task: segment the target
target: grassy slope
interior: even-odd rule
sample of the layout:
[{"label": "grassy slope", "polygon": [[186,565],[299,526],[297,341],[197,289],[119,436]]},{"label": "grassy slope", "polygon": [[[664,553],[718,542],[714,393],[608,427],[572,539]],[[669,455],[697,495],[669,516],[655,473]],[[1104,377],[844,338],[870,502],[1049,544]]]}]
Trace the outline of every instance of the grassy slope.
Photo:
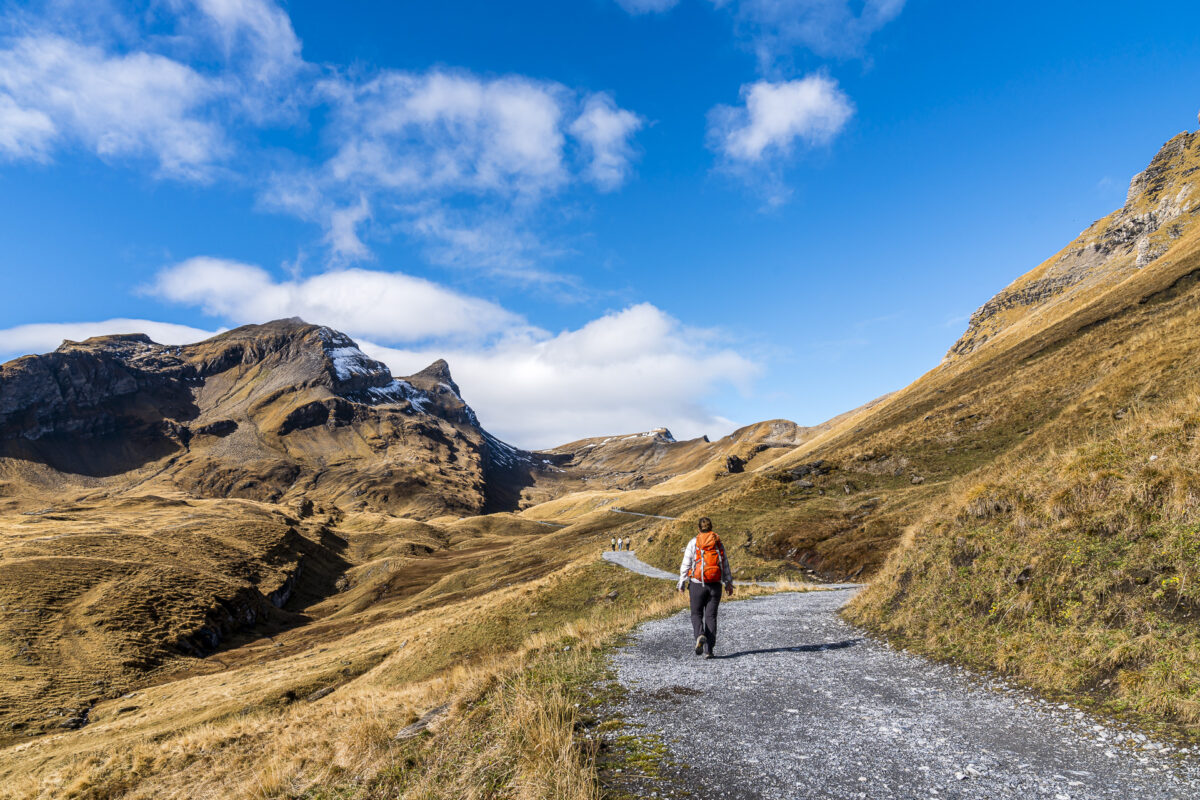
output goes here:
[{"label": "grassy slope", "polygon": [[[947,362],[907,388],[847,418],[789,455],[763,455],[747,474],[719,477],[713,464],[646,490],[584,492],[514,515],[418,522],[377,514],[351,513],[330,532],[344,541],[348,586],[335,596],[307,598],[296,610],[312,621],[186,664],[134,696],[101,700],[84,730],[25,740],[0,751],[0,783],[17,797],[595,797],[590,753],[574,733],[581,685],[594,673],[596,647],[640,620],[679,606],[669,588],[595,561],[611,536],[631,537],[645,559],[671,570],[699,515],[713,516],[743,577],[793,573],[801,562],[834,576],[877,570],[898,542],[902,545],[851,612],[855,620],[927,652],[1005,671],[1044,689],[1089,693],[1108,707],[1195,727],[1197,714],[1196,557],[1200,552],[1195,515],[1200,292],[1200,237],[1190,231],[1162,258],[1118,283],[1014,320],[968,356]],[[449,699],[453,708],[435,733],[398,744],[394,730]],[[830,469],[806,486],[779,480],[786,469],[820,458]],[[682,519],[660,520],[611,513],[612,506]],[[309,692],[333,688],[322,700],[306,701]],[[555,531],[537,521],[568,524]]]},{"label": "grassy slope", "polygon": [[952,496],[912,530],[905,547],[851,611],[851,618],[896,636],[918,651],[999,670],[1045,691],[1086,695],[1109,710],[1135,712],[1145,718],[1175,722],[1192,733],[1200,732],[1200,476],[1196,436],[1200,428],[1200,397],[1192,393],[1149,411],[1133,411],[1121,423],[1062,450],[1012,460],[979,482],[963,481]]},{"label": "grassy slope", "polygon": [[[94,705],[86,728],[12,740],[0,753],[0,783],[9,795],[22,798],[387,797],[594,797],[597,787],[591,752],[576,739],[577,703],[597,666],[596,652],[614,637],[647,617],[682,607],[670,584],[643,578],[597,559],[611,535],[630,536],[641,520],[604,512],[584,515],[559,531],[509,513],[431,524],[376,515],[348,515],[325,534],[345,541],[342,552],[351,565],[343,592],[309,598],[291,611],[311,621],[264,636],[245,636],[207,659],[177,659],[131,696],[102,695]],[[394,733],[432,707],[449,702],[452,708],[436,731],[406,742],[393,741]],[[333,692],[318,700],[305,699],[323,688]]]},{"label": "grassy slope", "polygon": [[[1030,331],[992,341],[944,375],[931,374],[901,394],[901,401],[918,406],[939,389],[956,398],[985,425],[971,445],[989,437],[1017,442],[945,486],[906,533],[902,546],[850,613],[851,619],[899,639],[919,651],[999,670],[1046,691],[1066,693],[1196,734],[1200,720],[1200,632],[1197,628],[1197,556],[1200,552],[1196,439],[1200,399],[1200,236],[1192,229],[1159,260],[1095,299]],[[893,409],[893,419],[868,434],[875,441],[919,442],[921,427],[936,421]],[[978,391],[965,392],[963,377],[977,381]]]}]

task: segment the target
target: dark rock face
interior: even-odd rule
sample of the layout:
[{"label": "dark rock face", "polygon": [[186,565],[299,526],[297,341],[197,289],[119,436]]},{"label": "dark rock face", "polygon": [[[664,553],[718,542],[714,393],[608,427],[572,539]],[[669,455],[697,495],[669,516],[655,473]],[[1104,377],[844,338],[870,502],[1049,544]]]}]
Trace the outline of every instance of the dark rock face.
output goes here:
[{"label": "dark rock face", "polygon": [[833,469],[823,460],[819,460],[814,462],[803,464],[789,470],[789,472],[794,478],[799,479],[806,476],[827,474]]},{"label": "dark rock face", "polygon": [[178,650],[188,655],[203,657],[217,650],[221,644],[240,631],[250,630],[266,616],[268,603],[273,608],[283,608],[294,593],[297,583],[304,573],[304,562],[300,561],[279,587],[265,596],[252,588],[244,588],[230,598],[216,598],[212,607],[205,616],[203,624],[191,633],[180,638],[174,645]]},{"label": "dark rock face", "polygon": [[[237,497],[276,502],[307,474],[320,475],[329,461],[344,464],[341,483],[358,482],[352,506],[413,509],[404,499],[416,495],[429,514],[516,508],[521,487],[534,481],[531,456],[486,434],[460,392],[442,359],[408,379],[394,378],[387,366],[365,355],[350,337],[331,329],[292,319],[241,327],[200,343],[179,347],[160,346],[141,334],[99,337],[79,343],[66,342],[52,354],[23,357],[0,367],[0,457],[46,464],[62,472],[102,477],[118,475],[175,455],[174,484],[204,496]],[[444,484],[428,478],[429,468],[446,477]]]},{"label": "dark rock face", "polygon": [[50,355],[23,357],[0,367],[0,439],[22,438],[30,441],[53,435],[101,436],[113,433],[124,423],[136,420],[135,411],[121,406],[149,404],[173,412],[172,416],[187,418],[194,413],[185,385],[196,377],[193,368],[142,335],[100,338],[83,344],[67,342]]},{"label": "dark rock face", "polygon": [[238,423],[233,420],[220,420],[215,422],[197,427],[193,431],[194,435],[201,436],[207,436],[224,437],[234,432],[238,428]]}]

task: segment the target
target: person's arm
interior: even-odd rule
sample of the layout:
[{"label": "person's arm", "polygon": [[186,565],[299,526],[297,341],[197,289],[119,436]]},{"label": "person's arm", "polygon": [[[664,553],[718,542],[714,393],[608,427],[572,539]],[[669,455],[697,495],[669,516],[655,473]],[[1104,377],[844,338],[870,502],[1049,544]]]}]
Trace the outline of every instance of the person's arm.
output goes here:
[{"label": "person's arm", "polygon": [[682,592],[688,584],[695,560],[695,539],[691,539],[685,551],[681,564],[679,575],[679,579],[677,588]]},{"label": "person's arm", "polygon": [[724,547],[722,543],[719,548],[722,572],[722,579],[725,586],[726,590],[732,593],[734,587],[731,569]]}]

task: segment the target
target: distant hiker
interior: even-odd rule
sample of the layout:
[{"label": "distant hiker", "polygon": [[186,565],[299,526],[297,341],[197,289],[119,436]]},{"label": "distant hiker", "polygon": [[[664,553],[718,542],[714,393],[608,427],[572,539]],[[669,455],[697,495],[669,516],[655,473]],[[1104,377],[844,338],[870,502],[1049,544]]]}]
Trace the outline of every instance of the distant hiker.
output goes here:
[{"label": "distant hiker", "polygon": [[623,539],[619,536],[617,539],[617,550],[621,550],[622,548],[623,543]]},{"label": "distant hiker", "polygon": [[625,548],[627,551],[631,550],[631,539],[627,538],[625,541]]},{"label": "distant hiker", "polygon": [[722,584],[728,593],[733,594],[734,588],[731,571],[722,542],[712,528],[712,521],[707,517],[701,517],[698,522],[699,534],[689,542],[685,550],[680,569],[678,587],[679,591],[689,590],[693,634],[696,638],[695,653],[713,659],[713,649],[715,645],[718,609],[722,593]]},{"label": "distant hiker", "polygon": [[613,551],[617,551],[617,540],[614,536],[611,540],[611,547]]}]

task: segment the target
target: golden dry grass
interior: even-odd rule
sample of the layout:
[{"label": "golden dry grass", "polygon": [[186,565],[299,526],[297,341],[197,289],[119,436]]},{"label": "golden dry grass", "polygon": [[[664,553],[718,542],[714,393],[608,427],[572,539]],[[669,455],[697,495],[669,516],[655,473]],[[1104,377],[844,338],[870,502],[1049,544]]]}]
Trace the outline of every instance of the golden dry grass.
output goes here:
[{"label": "golden dry grass", "polygon": [[1133,414],[1105,434],[1096,434],[1073,446],[1015,459],[982,480],[964,480],[940,507],[909,532],[909,539],[874,585],[852,605],[851,618],[899,637],[917,650],[999,670],[1045,691],[1088,694],[1108,708],[1172,722],[1200,733],[1200,442],[1200,395],[1187,395],[1155,409]]},{"label": "golden dry grass", "polygon": [[[360,613],[319,615],[319,606],[338,603],[336,596],[317,604],[313,623],[218,654],[162,683],[142,688],[134,696],[100,701],[87,728],[32,739],[0,750],[0,781],[8,797],[95,800],[102,798],[439,798],[486,797],[591,799],[599,797],[592,751],[577,733],[578,705],[602,668],[602,649],[641,620],[681,608],[684,601],[669,583],[647,579],[597,560],[610,529],[526,534],[518,524],[516,534],[499,528],[481,539],[494,546],[485,560],[458,560],[425,579],[423,589],[382,598]],[[451,708],[428,732],[408,741],[395,741],[395,732],[432,708],[445,704]],[[529,575],[519,572],[530,554],[548,550],[555,556]],[[306,696],[325,687],[333,692],[311,703]],[[378,543],[359,549],[378,556]],[[355,605],[354,589],[341,602]],[[766,591],[739,589],[739,597]],[[611,514],[603,522],[624,523]],[[472,527],[493,527],[481,520]]]},{"label": "golden dry grass", "polygon": [[[592,797],[595,777],[573,737],[573,713],[554,682],[533,681],[534,664],[584,662],[600,643],[649,615],[678,607],[682,601],[668,587],[596,560],[609,529],[550,531],[504,514],[506,519],[451,523],[433,537],[401,524],[404,537],[382,542],[362,520],[344,519],[347,551],[363,555],[351,589],[310,606],[311,623],[210,656],[126,697],[99,701],[86,728],[28,739],[0,750],[0,786],[18,798],[291,797],[336,786],[370,794],[388,782],[414,797],[496,796],[531,797]],[[454,710],[434,735],[405,744],[391,740],[396,731],[425,711],[448,701]],[[446,549],[416,556],[392,554],[392,545],[442,539]],[[498,758],[507,764],[502,788],[489,770]],[[315,702],[303,700],[313,691],[333,687],[333,693]],[[618,531],[625,521],[610,515],[601,520]],[[357,612],[365,592],[373,599]]]}]

